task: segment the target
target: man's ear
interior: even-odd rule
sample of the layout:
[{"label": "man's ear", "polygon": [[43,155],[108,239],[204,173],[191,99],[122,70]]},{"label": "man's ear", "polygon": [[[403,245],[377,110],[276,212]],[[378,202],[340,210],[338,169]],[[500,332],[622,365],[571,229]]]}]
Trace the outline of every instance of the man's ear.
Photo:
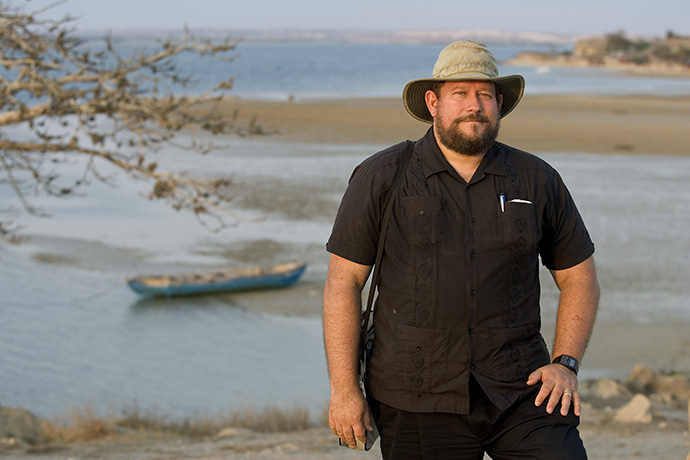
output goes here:
[{"label": "man's ear", "polygon": [[499,112],[500,113],[503,101],[503,95],[501,94],[499,94],[497,98],[497,105]]},{"label": "man's ear", "polygon": [[433,119],[435,117],[438,98],[433,90],[428,90],[425,94],[425,101],[428,109]]}]

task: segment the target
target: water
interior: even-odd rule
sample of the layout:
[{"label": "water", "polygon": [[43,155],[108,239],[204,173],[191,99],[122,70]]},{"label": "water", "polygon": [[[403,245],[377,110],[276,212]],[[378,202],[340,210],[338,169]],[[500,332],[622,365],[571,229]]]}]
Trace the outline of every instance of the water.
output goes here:
[{"label": "water", "polygon": [[[92,403],[99,409],[137,407],[177,417],[224,411],[231,406],[278,404],[307,406],[316,416],[322,412],[328,397],[319,313],[327,260],[324,244],[349,171],[361,157],[365,148],[299,145],[287,153],[276,144],[234,140],[232,149],[199,164],[178,152],[167,155],[180,167],[197,174],[213,175],[213,171],[234,171],[238,177],[235,208],[241,219],[219,234],[210,233],[187,215],[175,213],[161,204],[140,199],[141,186],[112,187],[94,183],[86,197],[54,203],[36,197],[33,204],[51,206],[51,219],[26,218],[31,240],[18,247],[4,247],[0,255],[0,338],[5,356],[0,360],[0,401],[2,405],[25,407],[43,416],[64,414],[68,409]],[[140,273],[180,271],[206,267],[265,265],[290,260],[308,260],[309,268],[298,287],[284,291],[187,299],[140,299],[124,284],[124,278]],[[66,174],[77,175],[81,169],[75,164]],[[285,200],[286,206],[275,206],[275,200]],[[259,215],[265,220],[249,221]]]},{"label": "water", "polygon": [[[0,334],[5,354],[0,372],[3,387],[0,393],[3,405],[25,407],[42,415],[63,415],[69,408],[79,408],[92,401],[97,409],[111,407],[117,410],[135,407],[166,415],[216,414],[228,410],[231,406],[258,405],[279,402],[289,407],[297,403],[316,411],[323,403],[323,392],[312,393],[312,385],[321,386],[326,378],[322,357],[313,349],[320,340],[319,320],[315,317],[289,317],[248,312],[230,299],[214,298],[184,302],[162,301],[138,302],[123,288],[122,277],[111,274],[48,267],[7,254],[3,261],[21,270],[14,275],[3,273],[3,281],[12,281],[17,292],[32,293],[29,300],[16,299],[27,295],[10,296],[2,308],[3,325]],[[41,283],[21,283],[28,272]]]},{"label": "water", "polygon": [[[137,407],[175,417],[221,412],[234,405],[303,404],[317,416],[327,403],[328,389],[319,313],[328,257],[323,249],[338,203],[353,166],[382,146],[284,145],[270,142],[230,139],[230,150],[210,155],[202,162],[178,152],[166,152],[167,167],[212,176],[218,171],[234,171],[238,183],[231,188],[239,220],[228,219],[229,227],[220,233],[209,233],[187,215],[173,212],[163,204],[141,199],[142,186],[120,179],[115,188],[94,182],[85,196],[61,201],[32,196],[33,204],[51,211],[51,219],[22,218],[25,232],[34,238],[21,246],[0,248],[0,404],[27,408],[42,416],[60,415],[91,402],[99,409]],[[597,246],[597,262],[603,291],[600,320],[652,324],[663,318],[681,326],[689,323],[687,271],[690,267],[687,204],[690,200],[690,158],[556,153],[543,156],[560,170],[577,201]],[[241,45],[236,90],[240,95],[272,98],[363,95],[380,96],[397,95],[406,80],[427,75],[440,47],[427,45],[250,44]],[[298,286],[287,290],[184,299],[140,300],[124,283],[125,277],[146,272],[179,272],[199,268],[269,264],[289,260],[306,260],[310,267]],[[688,80],[615,78],[605,72],[554,69],[550,74],[526,78],[533,91],[643,93],[656,86],[675,94],[690,94]],[[615,363],[598,361],[595,355],[584,373],[622,377]],[[545,278],[545,324],[553,321],[556,292]],[[63,171],[67,177],[80,175],[78,164]],[[514,51],[498,47],[496,54],[503,59]],[[10,189],[0,185],[0,196],[11,197]],[[665,357],[648,357],[651,366]],[[200,74],[212,77],[215,66]]]},{"label": "water", "polygon": [[[181,70],[194,69],[193,78],[196,86],[188,90],[200,92],[214,87],[218,82],[233,78],[234,82],[231,94],[252,99],[281,100],[294,99],[366,97],[400,97],[404,84],[414,79],[430,77],[435,62],[444,44],[386,44],[307,42],[240,42],[233,55],[236,59],[230,63],[209,58],[182,54],[177,61]],[[499,64],[524,51],[555,52],[572,51],[572,46],[535,44],[525,45],[488,44],[498,61],[500,75],[521,74],[526,78],[525,94],[580,94],[627,95],[632,94],[675,95],[690,95],[690,79],[647,77],[621,78],[621,72],[599,69],[563,68],[540,68],[507,66]],[[118,44],[123,55],[150,47],[151,42],[126,40]],[[88,46],[97,50],[100,42],[91,42]]]},{"label": "water", "polygon": [[[237,50],[238,59],[229,66],[229,74],[235,77],[234,94],[250,98],[285,100],[291,95],[297,100],[318,97],[400,97],[404,84],[414,79],[429,77],[443,44],[396,44],[272,43],[241,43]],[[642,77],[622,78],[619,72],[599,69],[551,68],[544,72],[531,67],[499,66],[500,75],[521,74],[526,78],[525,94],[594,94],[613,95],[646,94],[665,95],[690,94],[690,79],[677,79]],[[499,61],[510,59],[522,51],[565,51],[567,47],[552,47],[544,45],[490,45],[491,50]],[[219,77],[228,75],[226,70],[216,72],[212,69],[210,74]]]}]

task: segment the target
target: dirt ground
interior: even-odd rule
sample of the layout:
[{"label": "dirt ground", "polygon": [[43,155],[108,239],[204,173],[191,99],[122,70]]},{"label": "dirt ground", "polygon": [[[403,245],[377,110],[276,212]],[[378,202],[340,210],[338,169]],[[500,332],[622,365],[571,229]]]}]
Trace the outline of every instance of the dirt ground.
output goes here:
[{"label": "dirt ground", "polygon": [[[369,452],[352,451],[338,446],[336,440],[328,428],[315,428],[299,432],[267,434],[238,429],[227,429],[214,438],[199,440],[146,436],[123,435],[101,441],[36,447],[21,446],[0,448],[0,457],[22,460],[84,460],[88,459],[121,460],[175,459],[180,460],[202,459],[207,460],[277,460],[298,459],[302,460],[380,458],[378,444]],[[658,420],[650,424],[624,424],[612,421],[612,408],[584,406],[581,431],[590,458],[604,460],[640,459],[645,460],[683,460],[690,451],[690,440],[688,436],[687,409],[680,407],[666,408],[658,414]]]}]

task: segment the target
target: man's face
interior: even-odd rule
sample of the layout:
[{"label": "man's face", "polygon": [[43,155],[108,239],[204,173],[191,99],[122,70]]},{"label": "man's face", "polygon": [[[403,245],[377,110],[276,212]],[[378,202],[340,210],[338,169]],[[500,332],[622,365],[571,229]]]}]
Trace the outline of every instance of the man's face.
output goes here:
[{"label": "man's face", "polygon": [[460,154],[469,155],[483,155],[490,147],[497,137],[500,126],[500,109],[503,97],[496,95],[496,88],[494,82],[476,81],[464,81],[462,82],[444,82],[437,91],[438,95],[432,91],[427,92],[427,104],[434,119],[434,131],[439,142],[448,148]]}]

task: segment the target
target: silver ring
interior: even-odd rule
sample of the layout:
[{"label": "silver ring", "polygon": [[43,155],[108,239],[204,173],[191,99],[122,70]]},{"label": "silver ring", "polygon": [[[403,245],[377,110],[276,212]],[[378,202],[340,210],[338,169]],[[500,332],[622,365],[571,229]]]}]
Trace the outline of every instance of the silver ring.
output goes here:
[{"label": "silver ring", "polygon": [[563,393],[565,397],[566,395],[570,397],[572,397],[572,394],[568,392],[565,392]]}]

